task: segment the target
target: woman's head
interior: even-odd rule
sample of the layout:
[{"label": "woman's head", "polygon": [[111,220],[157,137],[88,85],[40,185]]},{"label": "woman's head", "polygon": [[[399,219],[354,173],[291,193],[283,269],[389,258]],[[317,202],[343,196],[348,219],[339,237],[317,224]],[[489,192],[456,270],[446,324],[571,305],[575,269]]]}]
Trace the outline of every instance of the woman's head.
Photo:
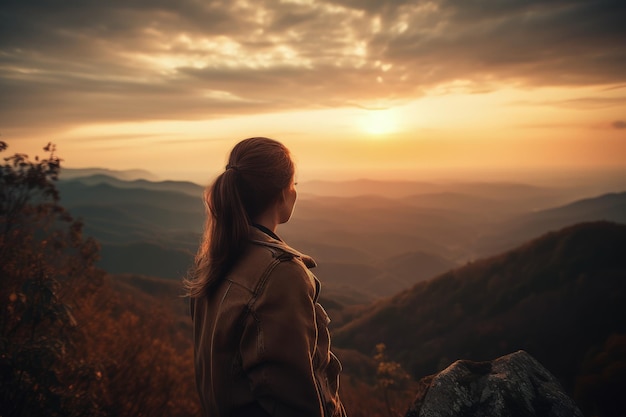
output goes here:
[{"label": "woman's head", "polygon": [[208,213],[202,244],[196,257],[195,267],[187,284],[191,296],[199,296],[205,293],[216,283],[223,278],[239,257],[245,248],[248,238],[250,225],[269,211],[280,224],[289,220],[296,200],[296,193],[293,182],[295,169],[289,150],[281,143],[272,139],[261,137],[253,137],[240,142],[232,149],[225,169],[205,191],[205,201]]},{"label": "woman's head", "polygon": [[[271,206],[281,199],[283,191],[292,185],[295,168],[289,151],[283,144],[272,139],[261,137],[253,137],[239,142],[231,151],[225,171],[222,175],[224,181],[228,181],[236,188],[249,221],[252,221]],[[210,210],[214,209],[225,196],[217,195],[211,196],[211,192],[217,191],[209,189],[210,201],[208,201]],[[219,214],[212,212],[216,221],[220,221]]]}]

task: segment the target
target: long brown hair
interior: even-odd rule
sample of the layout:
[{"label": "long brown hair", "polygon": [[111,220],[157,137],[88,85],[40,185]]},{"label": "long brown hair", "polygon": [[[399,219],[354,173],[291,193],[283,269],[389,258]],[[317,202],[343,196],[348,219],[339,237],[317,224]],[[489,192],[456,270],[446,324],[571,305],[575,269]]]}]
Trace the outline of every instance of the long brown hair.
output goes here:
[{"label": "long brown hair", "polygon": [[272,139],[261,137],[253,137],[241,141],[232,149],[226,168],[205,191],[204,198],[207,214],[203,238],[195,259],[195,263],[185,283],[189,296],[198,297],[208,294],[213,287],[223,279],[245,249],[248,239],[250,223],[280,198],[281,193],[291,182],[295,169],[288,149],[281,143]]}]

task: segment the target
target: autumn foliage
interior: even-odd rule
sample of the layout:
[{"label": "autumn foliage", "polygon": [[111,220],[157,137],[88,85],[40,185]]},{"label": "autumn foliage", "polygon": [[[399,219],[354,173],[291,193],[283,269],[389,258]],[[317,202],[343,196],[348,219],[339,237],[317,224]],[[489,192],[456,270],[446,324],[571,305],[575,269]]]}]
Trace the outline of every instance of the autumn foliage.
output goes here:
[{"label": "autumn foliage", "polygon": [[[61,161],[55,154],[54,146],[48,145],[45,149],[48,158],[31,160],[26,155],[18,154],[5,158],[0,179],[0,416],[177,416],[197,414],[198,409],[193,382],[191,356],[185,337],[172,326],[171,312],[162,307],[140,304],[130,295],[113,286],[103,271],[95,266],[99,249],[96,242],[82,236],[82,225],[58,204],[59,196],[54,182],[58,177]],[[5,151],[8,145],[0,141],[0,151]]]}]

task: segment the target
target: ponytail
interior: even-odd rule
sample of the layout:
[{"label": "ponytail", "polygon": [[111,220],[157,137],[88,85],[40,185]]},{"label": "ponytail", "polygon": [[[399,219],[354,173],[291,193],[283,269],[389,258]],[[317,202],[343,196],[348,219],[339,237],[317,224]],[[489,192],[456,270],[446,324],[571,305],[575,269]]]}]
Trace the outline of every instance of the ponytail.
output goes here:
[{"label": "ponytail", "polygon": [[294,173],[294,166],[287,148],[279,142],[266,138],[257,137],[241,141],[232,149],[226,170],[205,190],[204,199],[207,214],[202,241],[195,259],[195,264],[184,283],[190,297],[199,297],[207,294],[223,279],[245,250],[248,242],[250,225],[253,220],[279,198],[283,189],[289,185]]}]

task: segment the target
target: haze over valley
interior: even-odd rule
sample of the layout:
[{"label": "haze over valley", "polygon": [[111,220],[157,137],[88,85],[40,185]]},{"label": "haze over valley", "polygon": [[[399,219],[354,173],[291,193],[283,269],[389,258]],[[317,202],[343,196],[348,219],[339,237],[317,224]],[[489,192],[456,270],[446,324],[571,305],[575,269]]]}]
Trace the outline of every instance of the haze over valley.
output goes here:
[{"label": "haze over valley", "polygon": [[[289,244],[314,257],[318,263],[316,273],[323,282],[326,296],[348,304],[357,304],[394,294],[417,283],[474,260],[505,251],[544,233],[580,222],[602,220],[626,222],[626,192],[585,195],[589,187],[561,187],[503,182],[427,182],[354,180],[341,182],[313,181],[299,184],[299,198],[293,218],[287,224],[279,226],[278,232]],[[191,264],[204,225],[203,187],[190,182],[149,180],[137,177],[155,178],[146,172],[125,173],[69,170],[60,176],[61,203],[84,221],[86,233],[95,237],[102,245],[101,266],[111,273],[135,273],[180,281]]]}]

